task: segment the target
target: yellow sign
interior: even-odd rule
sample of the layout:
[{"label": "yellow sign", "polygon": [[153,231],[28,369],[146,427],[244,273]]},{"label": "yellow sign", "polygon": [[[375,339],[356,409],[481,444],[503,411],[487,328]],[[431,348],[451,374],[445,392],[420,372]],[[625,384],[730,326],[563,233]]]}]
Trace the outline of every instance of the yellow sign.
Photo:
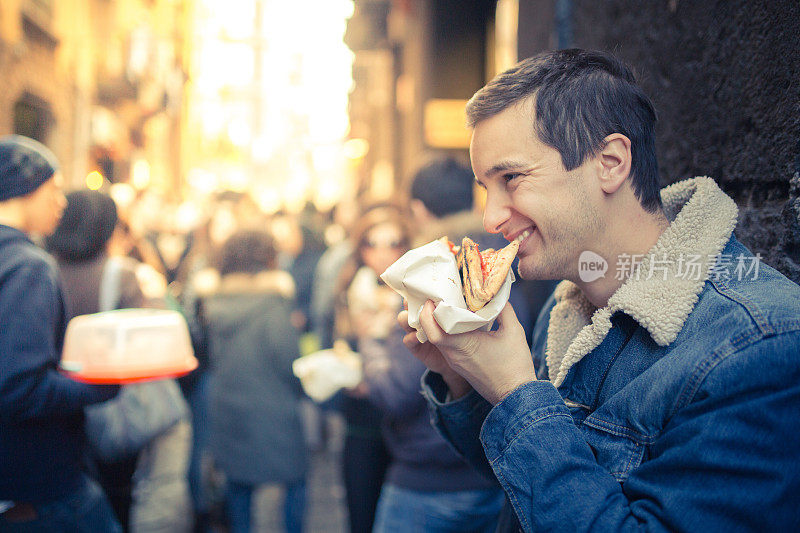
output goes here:
[{"label": "yellow sign", "polygon": [[426,102],[424,109],[424,135],[426,144],[433,148],[469,148],[471,131],[466,125],[465,107],[468,100],[454,99],[431,99]]}]

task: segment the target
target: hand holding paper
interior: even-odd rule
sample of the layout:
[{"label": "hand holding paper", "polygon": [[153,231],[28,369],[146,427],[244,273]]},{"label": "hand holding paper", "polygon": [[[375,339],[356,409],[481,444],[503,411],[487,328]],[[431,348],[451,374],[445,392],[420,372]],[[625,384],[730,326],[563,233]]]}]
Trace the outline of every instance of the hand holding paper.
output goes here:
[{"label": "hand holding paper", "polygon": [[509,269],[506,279],[496,295],[483,307],[474,313],[468,309],[464,297],[461,278],[455,256],[446,243],[438,240],[407,252],[380,276],[388,285],[403,296],[408,303],[408,313],[409,325],[416,330],[418,339],[423,343],[427,340],[418,320],[426,300],[432,300],[436,305],[433,315],[436,321],[445,332],[450,334],[463,333],[480,329],[486,331],[490,329],[493,322],[509,298],[511,285],[514,280],[513,272]]},{"label": "hand holding paper", "polygon": [[[519,385],[535,379],[535,372],[523,329],[507,301],[514,278],[510,268],[499,291],[485,306],[474,312],[468,310],[462,291],[462,275],[458,271],[456,258],[446,241],[439,240],[408,252],[381,276],[387,284],[402,294],[408,302],[408,311],[400,314],[398,320],[409,333],[404,339],[404,344],[431,370],[441,374],[453,398],[458,398],[473,388],[491,403],[496,404]],[[495,260],[501,255],[515,252],[513,244],[509,248],[479,257],[477,268],[467,272],[468,276],[487,271],[485,262]],[[496,318],[500,322],[497,331],[487,332]],[[459,260],[463,271],[468,259],[474,257]],[[426,304],[428,300],[436,303],[436,307]],[[416,339],[410,334],[416,329]],[[471,241],[464,241],[468,247]]]}]

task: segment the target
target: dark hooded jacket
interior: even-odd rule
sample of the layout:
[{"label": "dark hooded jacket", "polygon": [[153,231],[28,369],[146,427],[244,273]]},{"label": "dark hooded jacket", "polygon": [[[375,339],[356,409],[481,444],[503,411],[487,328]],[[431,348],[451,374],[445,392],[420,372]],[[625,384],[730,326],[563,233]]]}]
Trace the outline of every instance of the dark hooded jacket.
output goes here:
[{"label": "dark hooded jacket", "polygon": [[25,234],[11,227],[0,225],[0,500],[35,502],[49,501],[66,495],[76,490],[81,482],[82,453],[85,442],[82,413],[85,406],[112,398],[118,390],[118,386],[87,385],[74,381],[59,373],[58,368],[66,325],[66,311],[61,287],[52,258],[31,242]]},{"label": "dark hooded jacket", "polygon": [[293,303],[294,286],[290,275],[281,271],[265,271],[254,275],[238,273],[223,276],[218,288],[202,297],[202,308],[207,335],[211,369],[211,448],[215,461],[230,480],[251,485],[273,482],[293,482],[304,478],[307,466],[306,452],[299,403],[303,395],[298,379],[293,374],[292,363],[299,356],[298,335],[289,319]]}]

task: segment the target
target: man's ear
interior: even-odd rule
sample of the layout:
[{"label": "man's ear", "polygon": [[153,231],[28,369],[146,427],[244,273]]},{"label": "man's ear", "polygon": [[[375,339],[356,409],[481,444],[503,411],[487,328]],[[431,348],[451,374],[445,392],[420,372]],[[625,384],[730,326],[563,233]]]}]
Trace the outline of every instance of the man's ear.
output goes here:
[{"label": "man's ear", "polygon": [[623,134],[615,133],[605,137],[603,146],[597,155],[597,159],[600,165],[600,185],[603,191],[608,194],[612,194],[617,191],[622,184],[626,181],[630,174],[632,157],[631,152],[631,140]]}]

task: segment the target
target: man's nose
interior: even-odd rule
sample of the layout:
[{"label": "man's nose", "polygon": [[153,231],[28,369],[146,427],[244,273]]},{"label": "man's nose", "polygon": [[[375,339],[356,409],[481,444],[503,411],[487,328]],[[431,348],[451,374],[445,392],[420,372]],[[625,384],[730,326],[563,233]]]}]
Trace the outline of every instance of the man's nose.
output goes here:
[{"label": "man's nose", "polygon": [[501,233],[503,224],[510,218],[510,210],[503,199],[497,194],[487,193],[486,202],[483,219],[484,227],[487,232],[492,233]]}]

